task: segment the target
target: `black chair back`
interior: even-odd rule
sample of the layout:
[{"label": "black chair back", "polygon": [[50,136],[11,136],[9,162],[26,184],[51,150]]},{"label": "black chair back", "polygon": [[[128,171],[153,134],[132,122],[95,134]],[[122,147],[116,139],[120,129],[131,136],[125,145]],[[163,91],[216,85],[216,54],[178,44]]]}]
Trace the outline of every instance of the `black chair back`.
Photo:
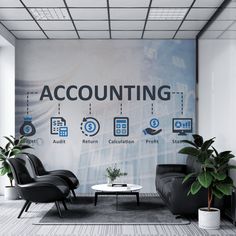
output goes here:
[{"label": "black chair back", "polygon": [[30,175],[25,165],[25,161],[19,158],[9,158],[8,160],[8,164],[10,165],[13,176],[15,181],[15,185],[17,186],[22,184],[26,184],[34,182],[34,180]]},{"label": "black chair back", "polygon": [[47,175],[48,173],[45,169],[40,159],[36,156],[32,154],[27,154],[27,156],[29,160],[31,166],[33,170],[35,175],[38,176]]}]

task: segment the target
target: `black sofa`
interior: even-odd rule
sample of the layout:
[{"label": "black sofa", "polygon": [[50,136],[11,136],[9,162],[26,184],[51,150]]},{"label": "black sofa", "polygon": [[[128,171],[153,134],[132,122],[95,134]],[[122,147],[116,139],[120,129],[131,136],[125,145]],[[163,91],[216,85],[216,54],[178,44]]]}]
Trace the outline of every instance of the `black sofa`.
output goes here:
[{"label": "black sofa", "polygon": [[194,181],[194,177],[191,178],[186,182],[183,185],[182,182],[186,174],[194,172],[199,172],[200,168],[199,164],[196,162],[194,157],[188,156],[187,158],[186,165],[172,164],[174,165],[157,165],[156,170],[156,179],[155,183],[156,185],[156,189],[160,196],[174,215],[190,215],[197,214],[198,208],[207,206],[207,193],[206,189],[202,188],[196,195],[192,195],[186,196],[189,190],[191,185]]}]

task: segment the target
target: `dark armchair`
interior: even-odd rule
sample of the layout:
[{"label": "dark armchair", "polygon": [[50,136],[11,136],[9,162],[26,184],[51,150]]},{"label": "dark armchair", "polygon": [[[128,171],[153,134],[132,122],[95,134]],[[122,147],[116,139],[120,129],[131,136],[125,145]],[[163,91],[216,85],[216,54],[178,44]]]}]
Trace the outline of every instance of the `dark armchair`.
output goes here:
[{"label": "dark armchair", "polygon": [[156,185],[156,189],[160,196],[166,204],[173,214],[180,215],[188,215],[197,214],[198,208],[207,206],[207,193],[206,189],[201,189],[197,195],[191,195],[187,196],[188,190],[189,192],[190,187],[194,180],[194,177],[189,179],[186,183],[182,184],[184,178],[186,174],[199,171],[200,165],[195,161],[194,157],[189,156],[187,159],[186,165],[157,165],[156,172],[156,179],[155,183]]},{"label": "dark armchair", "polygon": [[79,187],[79,182],[77,178],[71,171],[67,170],[59,170],[49,171],[45,170],[45,169],[42,162],[41,161],[38,157],[32,154],[27,154],[27,157],[29,161],[35,176],[47,176],[47,175],[60,177],[61,178],[66,181],[70,189],[73,194],[74,198],[76,198],[75,192],[74,190]]},{"label": "dark armchair", "polygon": [[37,203],[48,203],[55,202],[60,218],[62,216],[60,207],[59,202],[62,202],[67,211],[66,203],[65,205],[65,200],[69,193],[69,188],[67,184],[64,180],[57,177],[45,178],[38,179],[36,178],[32,178],[29,173],[25,165],[25,161],[19,158],[12,158],[7,160],[11,168],[14,178],[16,187],[18,191],[21,198],[25,200],[25,203],[20,212],[17,218],[20,218],[23,212],[28,210],[32,202]]}]

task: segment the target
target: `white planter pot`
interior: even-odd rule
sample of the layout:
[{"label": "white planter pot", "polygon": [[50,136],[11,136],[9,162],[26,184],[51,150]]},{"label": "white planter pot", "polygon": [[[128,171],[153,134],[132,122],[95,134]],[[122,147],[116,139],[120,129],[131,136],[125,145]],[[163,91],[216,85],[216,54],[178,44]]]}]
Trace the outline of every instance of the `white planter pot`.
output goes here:
[{"label": "white planter pot", "polygon": [[198,209],[198,223],[200,228],[205,229],[219,229],[220,227],[220,210],[216,208],[211,208],[211,212],[210,210],[209,212],[207,206],[206,208],[202,208]]},{"label": "white planter pot", "polygon": [[17,189],[14,187],[9,186],[5,186],[4,193],[5,199],[8,200],[15,200],[19,198],[19,195]]}]

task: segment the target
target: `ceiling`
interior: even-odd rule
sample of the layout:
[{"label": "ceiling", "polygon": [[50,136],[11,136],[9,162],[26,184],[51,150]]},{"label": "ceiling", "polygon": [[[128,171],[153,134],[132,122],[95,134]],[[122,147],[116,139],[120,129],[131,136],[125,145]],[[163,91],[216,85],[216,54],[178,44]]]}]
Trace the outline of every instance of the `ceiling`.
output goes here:
[{"label": "ceiling", "polygon": [[[0,23],[4,26],[18,39],[194,39],[200,31],[207,23],[212,16],[217,10],[224,0],[0,0]],[[223,31],[232,21],[236,19],[236,1],[233,6],[229,8],[230,14],[226,13],[221,17],[221,21],[211,26],[213,31]],[[234,29],[236,30],[236,25],[233,25]]]}]

